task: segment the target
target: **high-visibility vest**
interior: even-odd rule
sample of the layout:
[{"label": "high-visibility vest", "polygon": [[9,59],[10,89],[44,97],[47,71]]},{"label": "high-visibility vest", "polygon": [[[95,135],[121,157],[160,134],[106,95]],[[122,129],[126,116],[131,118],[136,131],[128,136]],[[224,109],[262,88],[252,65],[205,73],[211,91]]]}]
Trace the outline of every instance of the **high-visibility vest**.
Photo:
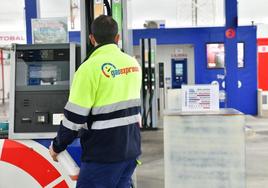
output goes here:
[{"label": "high-visibility vest", "polygon": [[[77,131],[84,127],[81,139],[83,154],[82,160],[90,160],[104,162],[110,162],[123,160],[137,157],[140,153],[140,135],[139,131],[140,115],[140,105],[141,69],[137,61],[132,57],[124,53],[114,44],[108,44],[97,48],[83,64],[79,68],[74,76],[71,88],[68,102],[65,107],[65,117],[62,123],[63,127],[73,131]],[[58,136],[59,144],[61,139],[60,136],[65,134],[60,133]]]}]

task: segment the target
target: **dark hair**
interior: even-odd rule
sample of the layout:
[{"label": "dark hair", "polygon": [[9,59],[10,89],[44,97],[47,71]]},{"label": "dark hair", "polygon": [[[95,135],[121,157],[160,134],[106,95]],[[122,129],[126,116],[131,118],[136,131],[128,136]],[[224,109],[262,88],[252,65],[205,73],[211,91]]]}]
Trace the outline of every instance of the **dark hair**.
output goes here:
[{"label": "dark hair", "polygon": [[94,20],[91,25],[91,35],[92,33],[95,39],[98,44],[107,43],[113,43],[116,35],[117,35],[118,31],[118,27],[117,23],[111,16],[101,15]]}]

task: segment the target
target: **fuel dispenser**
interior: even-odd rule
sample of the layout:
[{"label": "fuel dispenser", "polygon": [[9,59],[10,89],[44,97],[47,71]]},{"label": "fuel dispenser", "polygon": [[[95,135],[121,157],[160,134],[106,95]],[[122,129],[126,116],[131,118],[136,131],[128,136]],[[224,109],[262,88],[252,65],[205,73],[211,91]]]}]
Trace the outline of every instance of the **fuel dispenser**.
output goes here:
[{"label": "fuel dispenser", "polygon": [[158,95],[159,93],[158,100],[158,104],[159,116],[160,118],[163,117],[163,112],[165,108],[165,81],[164,66],[164,62],[159,62],[158,65]]},{"label": "fuel dispenser", "polygon": [[181,88],[182,84],[187,84],[187,59],[172,59],[172,72],[171,70],[172,76],[172,88]]},{"label": "fuel dispenser", "polygon": [[80,53],[79,46],[73,43],[69,44],[56,44],[14,45],[14,50],[12,54],[11,81],[10,123],[9,138],[18,139],[53,138],[63,117],[63,110],[68,98],[71,81],[76,68],[80,62]]},{"label": "fuel dispenser", "polygon": [[156,39],[152,39],[148,38],[150,39],[140,39],[141,56],[142,78],[142,128],[145,129],[156,129],[157,127],[157,104],[156,75],[155,67],[156,62],[155,58],[156,50]]}]

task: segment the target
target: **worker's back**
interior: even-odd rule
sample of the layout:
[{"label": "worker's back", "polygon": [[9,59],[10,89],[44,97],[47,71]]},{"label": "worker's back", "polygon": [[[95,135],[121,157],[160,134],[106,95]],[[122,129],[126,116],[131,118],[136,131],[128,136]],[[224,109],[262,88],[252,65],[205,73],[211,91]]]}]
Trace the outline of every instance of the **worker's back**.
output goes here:
[{"label": "worker's back", "polygon": [[141,76],[141,70],[139,65],[135,59],[121,52],[117,45],[119,41],[118,26],[115,20],[109,16],[101,15],[95,19],[91,25],[91,33],[89,37],[91,44],[95,47],[89,58],[78,69],[74,76],[72,85],[70,91],[69,99],[64,109],[64,117],[61,123],[57,134],[50,149],[50,154],[55,161],[58,154],[66,149],[79,134],[82,148],[82,160],[79,177],[77,183],[77,188],[100,187],[130,187],[131,177],[136,167],[137,159],[141,152],[140,139],[140,98]]},{"label": "worker's back", "polygon": [[[140,113],[140,100],[141,72],[140,67],[136,60],[123,52],[114,44],[107,44],[96,49],[85,63],[81,65],[75,76],[73,85],[71,91],[76,91],[83,92],[83,96],[80,100],[81,94],[76,95],[77,92],[71,92],[69,102],[81,100],[81,106],[92,108],[88,118],[88,130],[82,130],[81,143],[83,151],[82,157],[82,161],[112,162],[136,158],[140,153],[140,135],[139,131]],[[83,83],[84,88],[80,88],[79,83],[76,83],[76,77],[84,76],[84,82],[87,82],[88,84]]]}]

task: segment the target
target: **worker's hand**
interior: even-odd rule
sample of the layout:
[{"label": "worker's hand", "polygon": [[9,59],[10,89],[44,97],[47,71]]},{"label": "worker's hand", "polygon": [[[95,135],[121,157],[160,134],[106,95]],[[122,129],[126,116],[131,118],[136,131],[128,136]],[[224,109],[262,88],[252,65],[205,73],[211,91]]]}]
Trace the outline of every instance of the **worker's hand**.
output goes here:
[{"label": "worker's hand", "polygon": [[142,128],[142,117],[140,113],[139,115],[139,119],[138,124],[139,122],[139,127]]},{"label": "worker's hand", "polygon": [[57,158],[58,154],[59,153],[56,153],[53,149],[52,145],[50,145],[49,150],[49,152],[51,156],[54,161],[58,162]]}]

